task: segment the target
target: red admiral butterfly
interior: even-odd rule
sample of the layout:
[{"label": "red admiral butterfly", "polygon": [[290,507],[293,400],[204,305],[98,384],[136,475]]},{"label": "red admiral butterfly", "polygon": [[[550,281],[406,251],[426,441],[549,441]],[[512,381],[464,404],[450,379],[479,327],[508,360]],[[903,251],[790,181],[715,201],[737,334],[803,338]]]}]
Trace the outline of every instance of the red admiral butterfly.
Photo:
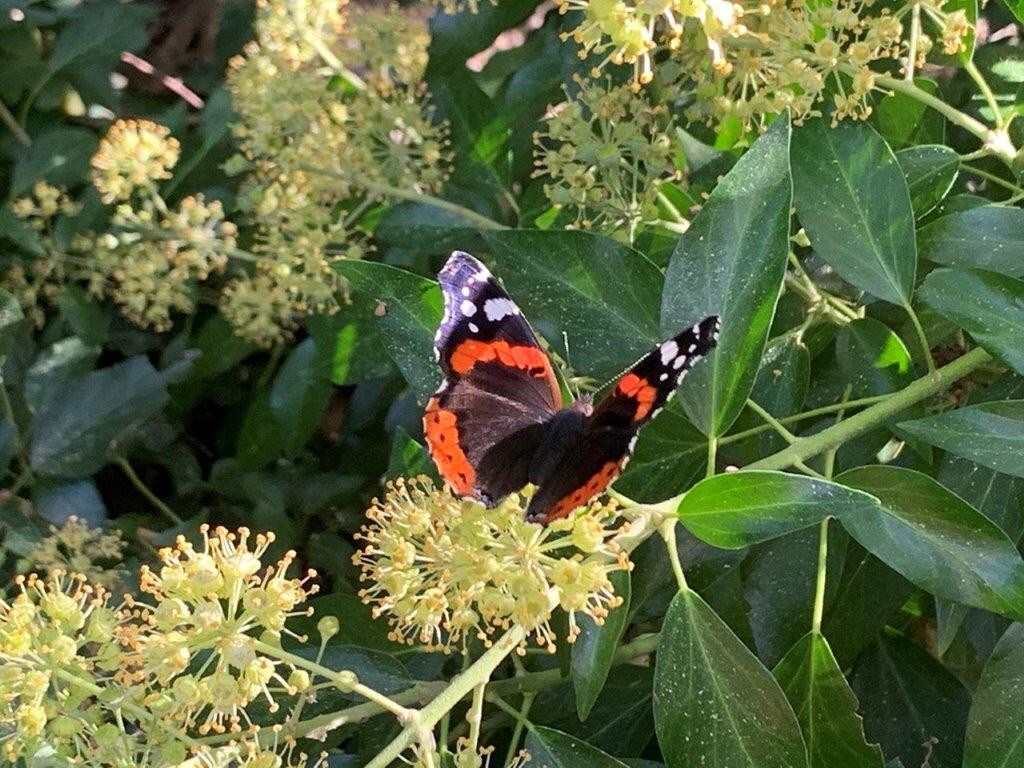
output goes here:
[{"label": "red admiral butterfly", "polygon": [[550,361],[518,307],[479,260],[466,253],[455,250],[438,275],[444,297],[444,315],[435,338],[435,355],[446,378],[426,406],[424,428],[429,451],[441,474],[457,493],[492,506],[530,482],[537,487],[527,508],[527,520],[544,524],[566,516],[601,493],[618,477],[630,457],[639,431],[666,403],[687,371],[716,345],[720,318],[712,315],[654,348],[619,378],[609,394],[595,405],[586,397],[563,408],[561,392]]}]

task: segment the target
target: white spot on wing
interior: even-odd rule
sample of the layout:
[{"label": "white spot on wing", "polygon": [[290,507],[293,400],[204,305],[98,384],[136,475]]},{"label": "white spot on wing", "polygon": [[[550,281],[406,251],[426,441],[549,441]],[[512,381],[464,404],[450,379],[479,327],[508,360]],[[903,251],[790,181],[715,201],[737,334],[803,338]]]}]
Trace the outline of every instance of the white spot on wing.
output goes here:
[{"label": "white spot on wing", "polygon": [[470,296],[471,292],[470,288],[468,286],[464,286],[461,290],[462,296],[466,297]]},{"label": "white spot on wing", "polygon": [[463,315],[467,317],[472,317],[476,313],[477,307],[470,299],[466,299],[461,302],[460,308]]},{"label": "white spot on wing", "polygon": [[673,363],[673,368],[677,370],[681,369],[686,363],[688,358],[684,355],[679,355]]},{"label": "white spot on wing", "polygon": [[691,353],[695,352],[697,345],[695,344],[691,344],[688,348],[688,352]]},{"label": "white spot on wing", "polygon": [[661,374],[660,373],[659,380],[662,381],[666,381],[668,378],[668,374],[669,373],[665,372]]},{"label": "white spot on wing", "polygon": [[478,333],[480,329],[479,328],[475,323],[470,322],[468,327],[472,333]]},{"label": "white spot on wing", "polygon": [[668,365],[670,361],[674,359],[678,355],[679,349],[677,342],[674,340],[668,340],[661,345],[660,352],[661,361],[663,365]]},{"label": "white spot on wing", "polygon": [[512,301],[506,298],[491,298],[486,301],[484,305],[484,311],[489,321],[497,321],[509,315],[518,314],[518,309]]}]

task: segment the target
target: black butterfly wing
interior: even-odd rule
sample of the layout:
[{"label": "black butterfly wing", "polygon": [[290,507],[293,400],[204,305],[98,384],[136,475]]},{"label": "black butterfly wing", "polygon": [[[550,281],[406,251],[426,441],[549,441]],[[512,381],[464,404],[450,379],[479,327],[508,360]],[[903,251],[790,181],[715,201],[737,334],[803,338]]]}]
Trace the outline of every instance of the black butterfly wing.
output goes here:
[{"label": "black butterfly wing", "polygon": [[545,422],[561,408],[561,393],[549,359],[517,306],[482,264],[467,253],[455,251],[438,274],[444,297],[444,315],[435,339],[435,353],[446,379],[429,402],[424,415],[424,429],[429,451],[445,480],[459,493],[492,505],[527,484],[530,463],[545,434]]},{"label": "black butterfly wing", "polygon": [[654,348],[624,374],[586,420],[583,427],[539,485],[527,509],[528,520],[544,523],[566,516],[601,493],[618,477],[631,456],[639,430],[663,408],[688,370],[716,346],[719,327],[719,317],[711,316]]}]

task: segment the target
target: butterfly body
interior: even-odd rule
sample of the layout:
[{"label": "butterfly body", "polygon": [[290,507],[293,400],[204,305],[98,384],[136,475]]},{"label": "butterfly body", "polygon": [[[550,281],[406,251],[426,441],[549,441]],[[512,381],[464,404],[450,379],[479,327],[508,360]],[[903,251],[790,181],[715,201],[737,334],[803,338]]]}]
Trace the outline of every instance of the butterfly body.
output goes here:
[{"label": "butterfly body", "polygon": [[467,253],[455,251],[439,274],[446,309],[435,339],[435,353],[445,379],[424,410],[424,430],[428,448],[441,474],[457,493],[492,506],[530,482],[537,487],[527,508],[527,518],[543,524],[565,516],[603,491],[619,475],[631,455],[639,430],[663,407],[691,365],[716,345],[718,317],[709,317],[654,348],[619,379],[608,394],[595,404],[587,397],[565,405],[550,360],[517,306],[483,265]]}]

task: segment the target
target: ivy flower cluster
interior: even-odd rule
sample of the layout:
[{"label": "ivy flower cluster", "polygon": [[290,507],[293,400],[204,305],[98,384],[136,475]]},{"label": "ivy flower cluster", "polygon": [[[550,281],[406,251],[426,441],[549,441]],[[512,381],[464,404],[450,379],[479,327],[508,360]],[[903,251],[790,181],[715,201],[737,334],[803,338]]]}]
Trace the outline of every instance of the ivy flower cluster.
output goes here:
[{"label": "ivy flower cluster", "polygon": [[[276,695],[293,695],[309,687],[308,673],[274,657],[288,617],[312,613],[299,607],[318,587],[308,584],[313,572],[300,579],[285,575],[296,554],[288,551],[276,565],[263,570],[261,559],[274,540],[273,534],[258,535],[250,542],[250,532],[243,528],[236,533],[202,526],[203,548],[196,549],[182,536],[174,547],[160,550],[160,571],[141,567],[141,589],[152,602],[129,600],[128,607],[135,622],[120,626],[119,639],[126,650],[120,680],[126,686],[147,692],[140,704],[161,714],[167,723],[206,732],[239,732],[250,725],[246,708],[258,698],[266,701],[271,711],[277,711]],[[191,665],[201,660],[198,671]]]},{"label": "ivy flower cluster", "polygon": [[658,201],[661,184],[681,177],[674,164],[671,124],[666,107],[652,105],[628,86],[601,82],[582,82],[579,93],[557,107],[547,119],[543,130],[534,135],[537,151],[534,176],[546,177],[544,192],[554,206],[572,212],[576,227],[603,229],[611,233],[631,231],[638,223],[658,219]]},{"label": "ivy flower cluster", "polygon": [[[310,613],[300,605],[317,589],[308,583],[313,573],[294,579],[285,574],[295,556],[289,552],[270,567],[262,564],[274,536],[203,528],[200,548],[180,538],[174,547],[159,551],[159,569],[142,568],[143,601],[130,598],[114,606],[107,591],[80,574],[71,576],[57,569],[48,576],[17,577],[14,597],[0,601],[0,754],[7,763],[48,755],[68,764],[91,766],[236,766],[240,768],[299,768],[310,764],[291,736],[283,736],[279,725],[262,730],[251,723],[248,708],[259,700],[273,713],[285,698],[296,706],[319,683],[305,661],[281,648],[287,617]],[[341,671],[329,683],[351,691],[359,684],[351,672]],[[337,619],[325,616],[323,633],[337,632]],[[200,736],[227,733],[232,738],[203,743]]]},{"label": "ivy flower cluster", "polygon": [[761,126],[772,115],[789,108],[797,118],[820,114],[822,101],[828,101],[834,119],[865,119],[870,113],[869,95],[877,88],[876,75],[896,64],[913,69],[921,67],[935,43],[928,31],[939,38],[943,52],[950,55],[963,50],[972,26],[963,10],[947,9],[945,0],[919,4],[928,23],[910,34],[909,5],[877,8],[874,0],[842,0],[829,4],[806,3],[801,0],[658,0],[559,0],[560,11],[582,11],[582,21],[569,35],[579,44],[581,57],[599,57],[591,72],[595,77],[610,63],[634,67],[633,88],[652,82],[656,74],[683,91],[688,119],[716,123],[733,118],[746,128]]},{"label": "ivy flower cluster", "polygon": [[91,160],[93,182],[105,203],[128,201],[137,192],[155,192],[157,183],[172,177],[171,171],[177,163],[180,152],[180,143],[171,136],[168,128],[146,120],[119,120],[113,124],[101,141]]},{"label": "ivy flower cluster", "polygon": [[333,267],[338,260],[360,258],[366,250],[365,236],[356,226],[364,213],[393,189],[405,192],[434,192],[447,177],[448,156],[445,129],[433,121],[421,80],[426,65],[428,34],[406,14],[370,9],[351,12],[336,0],[261,0],[257,4],[256,37],[230,65],[227,82],[239,120],[234,129],[241,152],[227,164],[228,170],[247,173],[239,207],[258,225],[254,250],[259,258],[250,274],[237,279],[225,290],[221,309],[242,335],[257,343],[270,344],[288,335],[298,319],[309,313],[335,311],[344,288]]},{"label": "ivy flower cluster", "polygon": [[124,571],[116,567],[121,563],[126,543],[120,531],[116,529],[107,531],[99,527],[90,527],[85,521],[71,515],[61,527],[51,526],[51,534],[40,540],[29,552],[27,559],[31,569],[39,573],[48,574],[56,571],[75,573],[85,576],[89,583],[100,585],[109,590],[123,583]]},{"label": "ivy flower cluster", "polygon": [[361,580],[370,584],[359,593],[377,616],[386,616],[392,625],[392,639],[438,650],[464,649],[473,636],[487,642],[495,632],[516,624],[526,629],[540,646],[554,652],[556,636],[550,622],[556,607],[568,612],[570,642],[578,635],[577,615],[587,615],[599,624],[622,599],[615,595],[609,574],[632,567],[627,556],[610,538],[618,531],[608,526],[613,510],[596,505],[582,514],[544,527],[525,521],[520,498],[511,496],[493,510],[456,497],[447,489],[437,489],[427,477],[391,482],[382,501],[377,499],[367,514],[370,522],[359,535],[365,546],[352,557],[361,570]]},{"label": "ivy flower cluster", "polygon": [[12,257],[3,264],[0,270],[0,286],[18,300],[26,317],[37,327],[41,327],[45,321],[47,306],[54,304],[63,284],[78,273],[76,265],[62,254],[54,235],[54,228],[59,220],[76,217],[82,207],[70,198],[66,191],[41,180],[35,183],[29,194],[12,201],[10,205],[12,214],[38,238],[39,246],[37,255],[22,258]]}]

